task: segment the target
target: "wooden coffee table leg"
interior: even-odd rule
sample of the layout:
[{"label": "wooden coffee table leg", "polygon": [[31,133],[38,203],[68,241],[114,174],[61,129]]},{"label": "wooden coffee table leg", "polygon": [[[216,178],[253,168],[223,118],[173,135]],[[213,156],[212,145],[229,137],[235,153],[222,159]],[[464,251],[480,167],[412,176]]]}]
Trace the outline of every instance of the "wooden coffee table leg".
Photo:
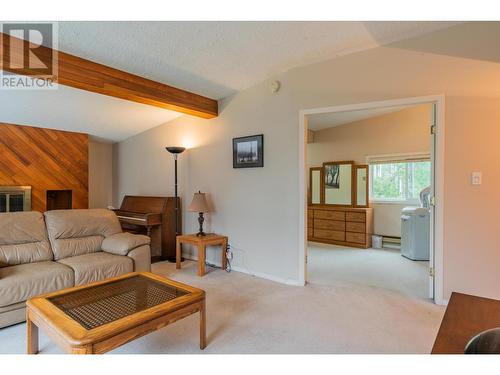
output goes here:
[{"label": "wooden coffee table leg", "polygon": [[198,247],[198,276],[204,276],[205,274],[205,254],[206,248],[204,244],[199,244]]},{"label": "wooden coffee table leg", "polygon": [[227,249],[227,245],[228,241],[227,238],[223,240],[222,245],[222,256],[221,261],[222,269],[225,271],[227,267],[227,255],[226,253]]},{"label": "wooden coffee table leg", "polygon": [[206,308],[205,299],[201,302],[200,311],[200,348],[201,350],[205,349],[206,345]]},{"label": "wooden coffee table leg", "polygon": [[33,323],[29,317],[29,313],[27,312],[26,320],[27,338],[27,354],[37,354],[39,350],[39,346],[38,327]]},{"label": "wooden coffee table leg", "polygon": [[93,354],[92,346],[90,345],[86,346],[74,347],[71,348],[71,354],[75,354],[79,355],[86,354]]},{"label": "wooden coffee table leg", "polygon": [[176,239],[176,269],[180,269],[181,267],[181,244],[179,239]]}]

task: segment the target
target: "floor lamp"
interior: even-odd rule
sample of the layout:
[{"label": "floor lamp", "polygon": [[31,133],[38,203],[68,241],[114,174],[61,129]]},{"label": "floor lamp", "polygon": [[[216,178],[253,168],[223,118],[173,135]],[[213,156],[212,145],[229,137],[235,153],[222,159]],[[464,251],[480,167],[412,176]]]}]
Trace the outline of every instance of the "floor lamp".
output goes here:
[{"label": "floor lamp", "polygon": [[[170,146],[172,147],[166,147],[166,150],[173,155],[174,159],[174,163],[175,167],[174,166],[175,180],[175,224],[176,236],[180,234],[179,231],[179,212],[178,189],[178,182],[177,163],[178,155],[185,151],[185,147]],[[174,259],[167,259],[170,261],[175,261],[175,257]]]}]

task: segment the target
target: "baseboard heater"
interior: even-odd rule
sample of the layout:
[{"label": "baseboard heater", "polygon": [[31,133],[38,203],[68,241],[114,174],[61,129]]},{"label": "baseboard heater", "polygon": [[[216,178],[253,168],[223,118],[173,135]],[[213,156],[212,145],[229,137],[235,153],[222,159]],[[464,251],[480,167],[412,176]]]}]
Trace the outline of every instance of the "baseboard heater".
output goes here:
[{"label": "baseboard heater", "polygon": [[386,236],[382,236],[382,246],[383,248],[394,249],[398,249],[398,251],[401,247],[401,238],[399,237]]}]

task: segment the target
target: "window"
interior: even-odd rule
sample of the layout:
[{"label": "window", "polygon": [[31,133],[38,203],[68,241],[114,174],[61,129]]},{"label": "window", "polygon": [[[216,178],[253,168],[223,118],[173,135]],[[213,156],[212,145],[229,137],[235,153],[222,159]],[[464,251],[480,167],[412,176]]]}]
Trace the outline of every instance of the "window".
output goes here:
[{"label": "window", "polygon": [[419,201],[419,194],[421,190],[427,187],[431,184],[431,162],[427,160],[419,160],[417,161],[403,161],[381,162],[374,164],[370,164],[370,198],[374,201],[380,201],[409,202],[414,203]]}]

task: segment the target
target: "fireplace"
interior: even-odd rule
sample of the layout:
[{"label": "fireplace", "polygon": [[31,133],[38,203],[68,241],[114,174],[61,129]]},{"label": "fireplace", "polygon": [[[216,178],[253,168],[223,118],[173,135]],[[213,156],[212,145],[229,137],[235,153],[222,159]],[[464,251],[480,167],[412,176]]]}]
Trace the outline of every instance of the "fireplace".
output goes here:
[{"label": "fireplace", "polygon": [[72,190],[47,190],[46,201],[46,210],[48,211],[52,210],[67,209],[72,209]]},{"label": "fireplace", "polygon": [[31,186],[0,186],[0,212],[7,212],[30,211],[31,209]]}]

